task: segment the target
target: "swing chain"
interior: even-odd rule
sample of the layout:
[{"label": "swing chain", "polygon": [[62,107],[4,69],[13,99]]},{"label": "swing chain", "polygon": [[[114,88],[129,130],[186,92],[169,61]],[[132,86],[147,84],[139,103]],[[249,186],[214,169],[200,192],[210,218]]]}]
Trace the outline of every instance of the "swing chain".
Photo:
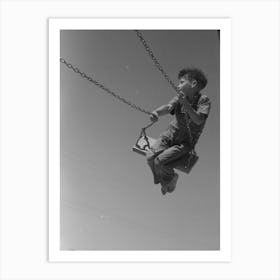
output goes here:
[{"label": "swing chain", "polygon": [[168,75],[160,64],[156,57],[155,56],[152,50],[144,38],[142,34],[139,30],[135,30],[135,31],[137,35],[144,47],[146,51],[151,58],[157,68],[162,74],[164,77],[173,88],[177,93],[178,91],[176,86],[173,82],[169,77]]},{"label": "swing chain", "polygon": [[74,67],[71,63],[67,62],[64,58],[60,58],[60,62],[64,64],[70,69],[71,69],[76,73],[80,75],[81,77],[86,79],[90,82],[94,84],[120,101],[130,106],[130,107],[135,109],[146,114],[151,115],[151,112],[148,111],[139,106],[136,105],[122,97],[112,91],[96,80],[89,76],[85,73],[80,71],[80,69],[76,67]]},{"label": "swing chain", "polygon": [[[146,150],[146,148],[150,149],[151,148],[150,145],[149,140],[146,134],[146,129],[153,125],[156,122],[151,122],[151,123],[141,129],[140,135],[137,140],[135,145],[138,149],[145,150]],[[146,144],[145,146],[141,147],[140,148],[139,142],[142,137],[145,140]]]},{"label": "swing chain", "polygon": [[[144,38],[142,34],[139,30],[135,30],[135,31],[137,35],[144,47],[146,51],[151,58],[157,68],[175,91],[178,93],[180,93],[179,92],[176,86],[166,73],[153,53],[150,47]],[[188,131],[188,135],[190,140],[190,143],[193,143],[193,138],[191,134],[190,123],[190,118],[188,114],[185,114],[186,126]]]}]

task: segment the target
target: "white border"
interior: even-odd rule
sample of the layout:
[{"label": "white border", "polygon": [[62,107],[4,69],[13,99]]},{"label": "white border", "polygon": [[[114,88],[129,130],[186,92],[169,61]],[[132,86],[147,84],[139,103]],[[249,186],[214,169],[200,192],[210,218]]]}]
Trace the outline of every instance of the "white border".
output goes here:
[{"label": "white border", "polygon": [[[94,19],[49,19],[49,261],[56,262],[66,261],[77,262],[83,262],[87,261],[98,262],[229,262],[231,258],[231,139],[231,113],[229,109],[231,104],[231,21],[227,18],[213,19],[159,18],[155,19],[149,18],[141,19],[143,18],[96,18]],[[116,30],[127,29],[128,25],[130,29],[196,29],[194,30],[203,29],[213,30],[220,29],[221,55],[221,66],[220,70],[221,76],[221,110],[220,121],[221,129],[220,164],[221,168],[220,187],[220,223],[221,227],[220,236],[220,251],[60,251],[60,239],[60,159],[60,108],[59,98],[60,94],[60,64],[59,60],[60,40],[60,30],[63,29],[114,29]]]}]

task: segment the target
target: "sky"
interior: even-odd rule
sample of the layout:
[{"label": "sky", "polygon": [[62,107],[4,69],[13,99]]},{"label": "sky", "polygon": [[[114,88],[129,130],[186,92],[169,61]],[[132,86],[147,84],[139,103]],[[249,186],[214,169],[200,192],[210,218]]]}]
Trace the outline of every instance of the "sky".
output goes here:
[{"label": "sky", "polygon": [[[203,70],[208,78],[208,86],[201,92],[211,99],[211,111],[204,130],[196,147],[200,159],[189,174],[180,172],[176,190],[171,194],[162,197],[159,185],[154,185],[151,172],[144,157],[132,151],[141,129],[150,122],[148,116],[124,104],[61,64],[60,76],[61,192],[61,250],[219,250],[220,238],[220,60],[219,39],[215,30],[140,30],[169,77],[177,84],[177,74],[182,68],[194,66]],[[63,58],[119,95],[137,105],[151,111],[166,103],[174,97],[175,92],[156,68],[133,30],[62,30],[60,36],[60,53]],[[161,117],[157,123],[147,130],[148,135],[156,139],[174,117],[169,115]]]}]

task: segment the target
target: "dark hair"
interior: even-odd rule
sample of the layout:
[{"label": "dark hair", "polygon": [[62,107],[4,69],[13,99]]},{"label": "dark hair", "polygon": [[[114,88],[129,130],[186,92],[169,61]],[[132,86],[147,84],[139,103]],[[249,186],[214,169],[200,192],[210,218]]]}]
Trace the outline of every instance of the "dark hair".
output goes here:
[{"label": "dark hair", "polygon": [[197,81],[201,88],[201,89],[205,88],[208,82],[208,81],[205,75],[200,69],[194,68],[185,68],[181,70],[180,70],[178,74],[178,79],[180,79],[186,75],[187,74],[190,79],[193,79]]}]

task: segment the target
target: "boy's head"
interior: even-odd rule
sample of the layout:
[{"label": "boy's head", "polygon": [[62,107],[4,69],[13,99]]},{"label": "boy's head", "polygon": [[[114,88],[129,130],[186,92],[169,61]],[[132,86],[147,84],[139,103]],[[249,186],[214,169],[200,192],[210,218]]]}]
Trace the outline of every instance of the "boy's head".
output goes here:
[{"label": "boy's head", "polygon": [[[208,81],[204,73],[200,70],[196,68],[185,68],[181,70],[180,70],[178,74],[178,77],[179,81],[186,79],[188,80],[197,91],[201,90],[206,87]],[[178,88],[179,90],[180,88],[180,82]]]}]

